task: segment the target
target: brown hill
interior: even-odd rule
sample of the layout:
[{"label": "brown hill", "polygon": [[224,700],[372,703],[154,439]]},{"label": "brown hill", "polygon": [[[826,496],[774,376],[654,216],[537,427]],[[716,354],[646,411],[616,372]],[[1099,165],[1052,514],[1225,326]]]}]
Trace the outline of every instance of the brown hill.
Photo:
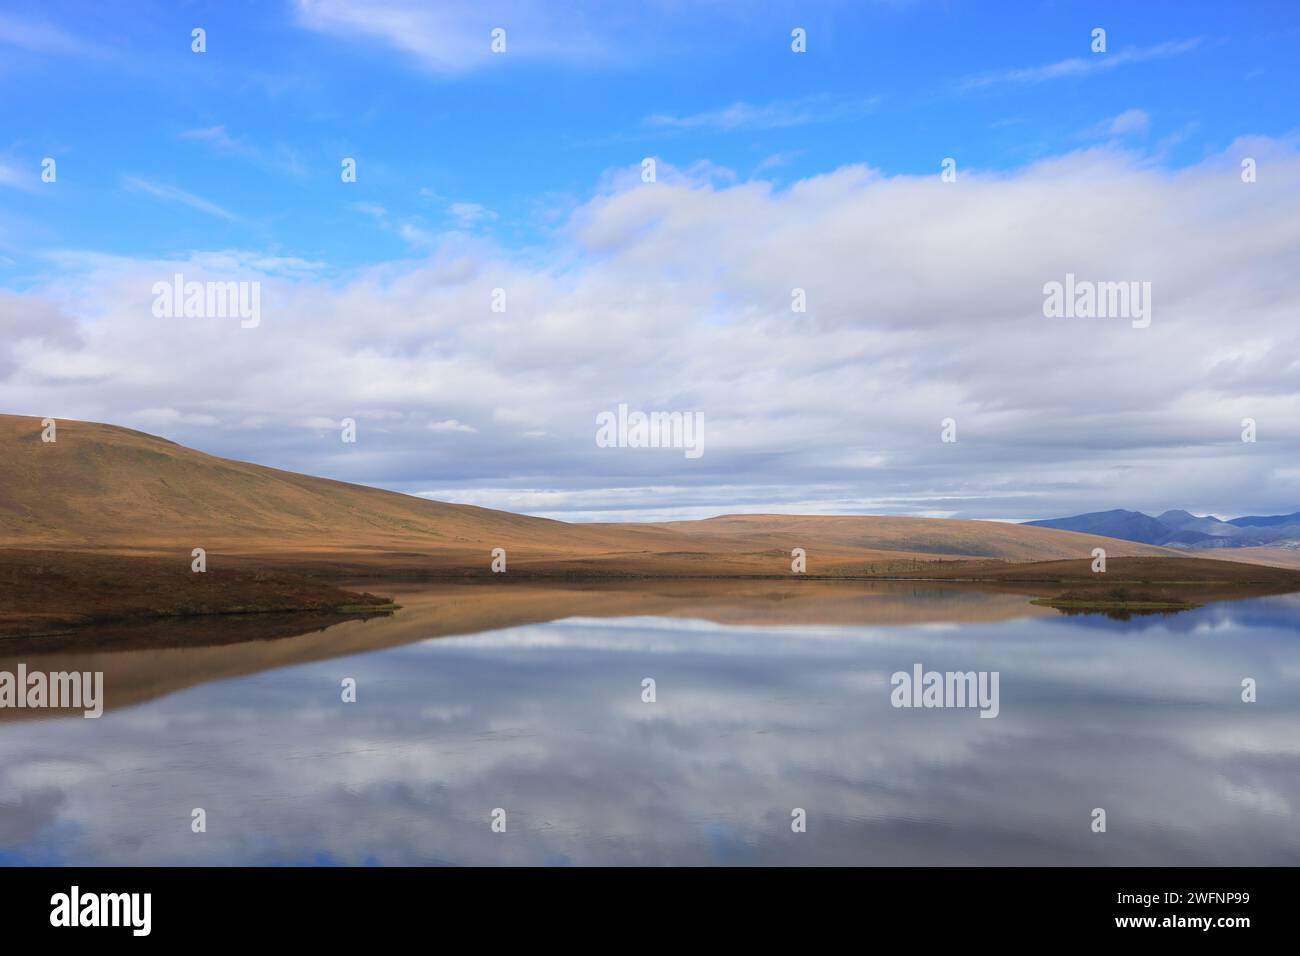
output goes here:
[{"label": "brown hill", "polygon": [[0,415],[0,547],[175,555],[187,562],[194,546],[236,561],[290,567],[332,565],[338,572],[487,573],[492,548],[506,548],[509,571],[582,576],[628,575],[685,576],[788,575],[791,548],[807,550],[809,575],[881,574],[961,561],[1037,561],[1086,557],[1099,545],[1112,556],[1169,556],[1167,549],[1066,531],[992,522],[919,518],[740,515],[691,522],[574,524],[415,497],[211,456],[157,437],[115,426],[60,419],[55,443],[42,442],[39,418]]},{"label": "brown hill", "polygon": [[1205,549],[1187,552],[1196,557],[1283,568],[1300,569],[1300,548],[1291,548],[1272,546],[1256,546],[1254,547]]}]

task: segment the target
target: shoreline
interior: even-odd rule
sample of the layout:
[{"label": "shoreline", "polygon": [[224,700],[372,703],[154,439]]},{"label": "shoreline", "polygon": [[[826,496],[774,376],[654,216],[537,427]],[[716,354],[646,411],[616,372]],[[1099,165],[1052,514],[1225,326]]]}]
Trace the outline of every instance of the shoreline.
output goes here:
[{"label": "shoreline", "polygon": [[1062,611],[1187,610],[1212,601],[1300,592],[1300,571],[1198,558],[1115,558],[1108,573],[1093,574],[1088,559],[1043,562],[951,561],[948,575],[932,564],[911,573],[838,570],[834,573],[681,573],[673,566],[654,574],[642,568],[620,568],[614,555],[597,567],[568,568],[561,557],[549,563],[536,558],[523,566],[498,575],[483,567],[418,567],[409,551],[396,562],[377,554],[369,561],[334,561],[320,554],[210,555],[207,572],[194,573],[185,558],[111,554],[100,551],[0,549],[0,641],[55,636],[94,627],[116,627],[140,623],[283,615],[325,615],[338,620],[392,614],[401,608],[393,598],[369,590],[412,585],[468,585],[506,589],[512,586],[651,586],[659,582],[719,587],[727,582],[782,583],[798,589],[804,583],[858,586],[879,583],[968,587],[1021,595],[1030,603]]}]

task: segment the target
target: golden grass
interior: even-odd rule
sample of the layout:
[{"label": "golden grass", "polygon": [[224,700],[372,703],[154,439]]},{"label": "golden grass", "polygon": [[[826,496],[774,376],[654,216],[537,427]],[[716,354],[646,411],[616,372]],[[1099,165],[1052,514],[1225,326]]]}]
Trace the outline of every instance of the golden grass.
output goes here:
[{"label": "golden grass", "polygon": [[1100,545],[1112,556],[1170,555],[1166,549],[1071,532],[992,522],[869,516],[738,515],[691,522],[574,524],[425,499],[219,458],[126,428],[73,421],[59,421],[57,443],[41,443],[39,419],[0,415],[0,546],[162,556],[204,547],[211,555],[269,566],[452,576],[487,572],[493,547],[507,549],[509,573],[575,578],[783,576],[789,574],[792,549],[805,548],[810,576],[877,576],[970,560],[1019,562],[1084,557]]}]

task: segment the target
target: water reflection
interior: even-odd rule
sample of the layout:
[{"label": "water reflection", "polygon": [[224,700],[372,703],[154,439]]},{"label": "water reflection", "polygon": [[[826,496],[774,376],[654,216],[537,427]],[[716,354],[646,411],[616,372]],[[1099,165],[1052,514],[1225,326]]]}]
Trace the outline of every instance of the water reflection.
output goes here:
[{"label": "water reflection", "polygon": [[[324,863],[879,863],[1295,864],[1300,861],[1300,734],[1300,604],[1294,596],[1220,604],[1165,618],[1064,617],[1015,596],[948,587],[786,588],[696,585],[643,590],[442,588],[403,595],[407,610],[391,619],[346,623],[303,637],[201,648],[27,655],[28,667],[105,669],[109,711],[101,720],[61,718],[0,722],[0,862],[149,864]],[[999,670],[1001,716],[986,721],[970,710],[895,710],[889,704],[889,675],[918,663],[936,670]],[[1090,833],[1090,811],[1107,808],[1108,833]],[[340,703],[340,680],[357,679],[358,703]],[[1259,702],[1240,702],[1243,677],[1258,680]],[[194,807],[207,810],[208,833],[189,831]],[[807,833],[790,832],[794,807],[807,810]],[[506,834],[489,829],[496,806],[509,814]],[[641,702],[644,677],[656,680],[657,702]]]}]

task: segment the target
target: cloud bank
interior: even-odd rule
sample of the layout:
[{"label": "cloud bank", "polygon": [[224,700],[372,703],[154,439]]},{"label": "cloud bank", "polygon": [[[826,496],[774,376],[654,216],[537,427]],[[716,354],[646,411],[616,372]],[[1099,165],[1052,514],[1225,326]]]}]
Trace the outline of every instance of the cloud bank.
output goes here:
[{"label": "cloud bank", "polygon": [[[565,517],[668,518],[742,511],[881,512],[1024,519],[1110,507],[1249,513],[1294,511],[1300,414],[1298,143],[1245,139],[1191,167],[1170,172],[1114,146],[1080,151],[997,176],[959,168],[956,183],[847,166],[778,189],[766,182],[659,165],[658,182],[642,183],[639,168],[613,171],[544,246],[514,253],[459,232],[439,236],[428,256],[336,275],[313,263],[255,252],[204,251],[152,262],[65,251],[51,257],[62,277],[23,296],[0,297],[0,405],[10,411],[130,424],[215,453],[438,497]],[[595,417],[624,403],[644,409],[704,413],[708,453],[694,461],[671,449],[597,448]],[[227,318],[155,319],[149,289],[179,271],[188,279],[262,282],[262,324],[250,330]],[[1153,322],[1143,330],[1122,319],[1044,319],[1042,287],[1069,274],[1093,281],[1150,281]],[[334,422],[356,419],[357,443],[343,444]],[[1258,182],[1242,183],[1240,161],[1257,160]],[[1244,417],[1257,421],[1258,442],[1239,440]],[[941,442],[941,421],[955,420],[957,442]],[[795,290],[803,290],[806,312],[792,311]]]}]

